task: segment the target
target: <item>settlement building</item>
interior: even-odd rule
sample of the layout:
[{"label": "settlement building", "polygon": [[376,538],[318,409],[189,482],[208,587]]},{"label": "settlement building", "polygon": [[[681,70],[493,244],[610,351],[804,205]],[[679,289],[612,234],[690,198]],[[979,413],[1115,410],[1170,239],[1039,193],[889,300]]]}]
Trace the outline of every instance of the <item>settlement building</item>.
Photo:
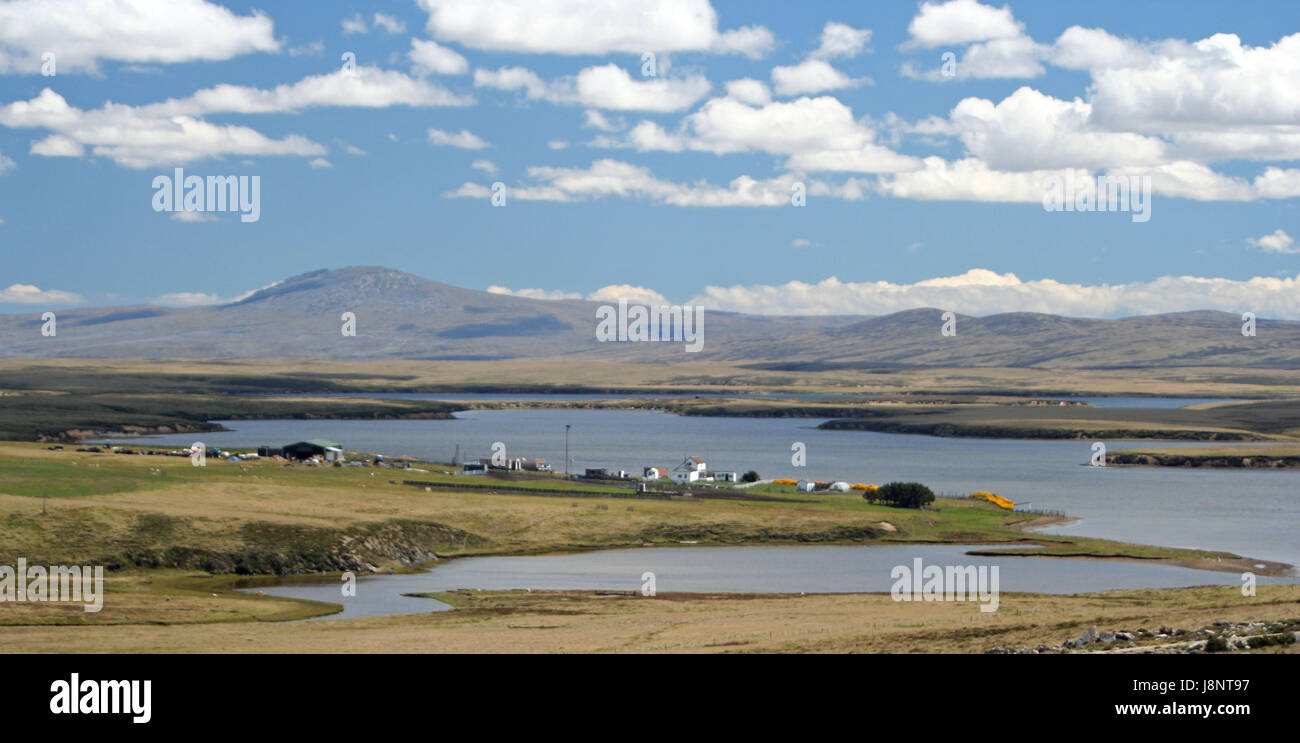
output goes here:
[{"label": "settlement building", "polygon": [[318,457],[325,461],[344,461],[343,451],[339,443],[321,440],[311,440],[290,444],[283,447],[283,455],[287,458],[303,460]]},{"label": "settlement building", "polygon": [[707,471],[706,463],[701,458],[694,456],[689,456],[671,472],[671,477],[674,482],[685,484],[699,481]]}]

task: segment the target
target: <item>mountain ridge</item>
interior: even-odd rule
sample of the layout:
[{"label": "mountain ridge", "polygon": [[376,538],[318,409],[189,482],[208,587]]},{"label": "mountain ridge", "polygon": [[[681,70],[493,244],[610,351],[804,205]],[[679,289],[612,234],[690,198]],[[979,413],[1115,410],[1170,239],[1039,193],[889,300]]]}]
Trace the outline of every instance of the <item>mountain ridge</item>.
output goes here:
[{"label": "mountain ridge", "polygon": [[[0,315],[0,358],[45,358],[226,359],[429,360],[569,357],[633,361],[789,362],[844,366],[1051,366],[1091,368],[1114,366],[1253,366],[1300,369],[1300,321],[1257,320],[1257,337],[1243,337],[1238,314],[1206,310],[1107,319],[1077,318],[1032,312],[1010,312],[979,317],[955,313],[956,336],[943,336],[943,310],[920,307],[884,315],[780,316],[705,310],[703,351],[686,354],[683,343],[598,343],[595,336],[597,302],[583,299],[547,300],[468,289],[384,267],[356,266],[303,272],[224,304],[181,308],[147,305],[78,308],[57,312],[57,335],[42,337],[40,313]],[[345,337],[341,331],[345,311],[356,315],[356,337]]]}]

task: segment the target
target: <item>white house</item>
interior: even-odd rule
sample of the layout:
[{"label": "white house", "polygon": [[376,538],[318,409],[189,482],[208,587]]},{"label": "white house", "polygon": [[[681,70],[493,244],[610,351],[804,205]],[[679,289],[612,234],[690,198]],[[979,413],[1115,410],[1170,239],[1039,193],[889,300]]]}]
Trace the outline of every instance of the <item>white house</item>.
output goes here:
[{"label": "white house", "polygon": [[655,467],[645,467],[643,470],[643,479],[648,480],[655,480],[667,478],[669,473],[667,469],[663,467]]},{"label": "white house", "polygon": [[674,482],[685,484],[699,481],[707,470],[706,463],[700,457],[689,456],[671,472],[671,477]]}]

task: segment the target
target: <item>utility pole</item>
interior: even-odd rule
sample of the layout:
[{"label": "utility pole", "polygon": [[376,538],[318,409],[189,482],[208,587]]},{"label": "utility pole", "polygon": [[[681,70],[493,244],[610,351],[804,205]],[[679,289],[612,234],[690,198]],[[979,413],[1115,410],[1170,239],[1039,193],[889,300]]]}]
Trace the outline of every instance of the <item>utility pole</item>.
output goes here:
[{"label": "utility pole", "polygon": [[569,431],[571,427],[571,424],[565,424],[565,470],[566,478],[570,476],[569,438]]}]

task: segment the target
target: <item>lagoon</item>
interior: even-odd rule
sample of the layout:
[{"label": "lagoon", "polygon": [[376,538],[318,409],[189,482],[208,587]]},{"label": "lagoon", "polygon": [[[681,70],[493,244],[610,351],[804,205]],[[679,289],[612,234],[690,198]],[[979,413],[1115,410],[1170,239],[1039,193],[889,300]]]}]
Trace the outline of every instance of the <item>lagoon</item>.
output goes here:
[{"label": "lagoon", "polygon": [[[339,580],[315,581],[257,589],[272,595],[339,603],[344,611],[321,619],[448,610],[447,603],[401,595],[459,590],[588,590],[641,591],[644,573],[653,572],[656,592],[794,593],[842,593],[889,592],[895,581],[891,573],[896,566],[912,566],[918,557],[925,565],[998,566],[998,591],[1066,594],[1119,589],[1223,585],[1226,596],[1241,589],[1239,575],[1142,562],[965,555],[973,545],[906,545],[848,546],[659,547],[610,550],[543,556],[457,558],[424,573],[359,577],[355,596],[343,597]],[[1260,577],[1259,584],[1285,582],[1281,579]]]}]

